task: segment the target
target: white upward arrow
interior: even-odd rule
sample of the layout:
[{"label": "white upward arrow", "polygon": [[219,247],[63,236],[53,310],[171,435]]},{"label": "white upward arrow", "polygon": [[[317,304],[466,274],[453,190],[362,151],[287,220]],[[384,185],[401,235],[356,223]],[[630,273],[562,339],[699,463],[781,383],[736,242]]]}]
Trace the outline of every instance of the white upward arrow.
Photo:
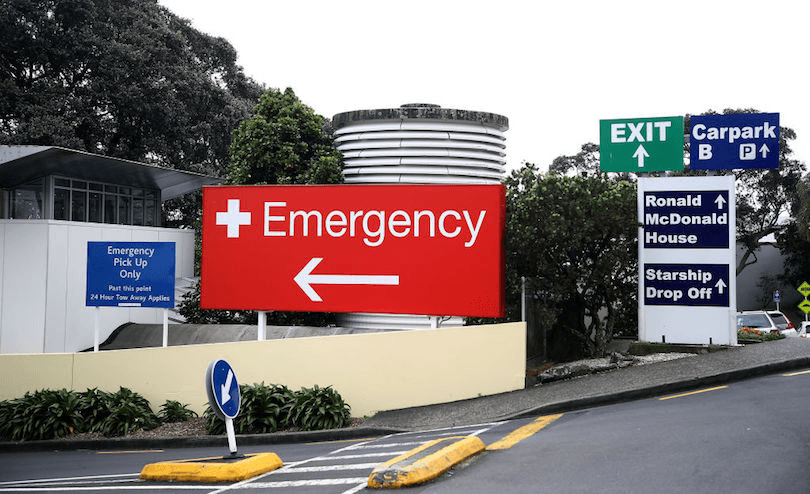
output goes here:
[{"label": "white upward arrow", "polygon": [[717,204],[718,209],[722,209],[726,201],[723,197],[723,196],[719,194],[714,202]]},{"label": "white upward arrow", "polygon": [[638,162],[638,167],[644,167],[644,162],[645,158],[650,156],[644,147],[640,144],[635,152],[632,156],[633,158],[637,158]]},{"label": "white upward arrow", "polygon": [[294,278],[294,280],[306,295],[314,302],[319,302],[323,300],[312,287],[311,284],[353,285],[399,285],[399,275],[352,275],[344,274],[322,275],[310,274],[324,258],[312,258]]},{"label": "white upward arrow", "polygon": [[725,282],[721,279],[719,279],[715,286],[718,290],[719,294],[723,294],[724,290],[727,286]]},{"label": "white upward arrow", "polygon": [[763,144],[760,149],[763,158],[766,158],[768,153],[770,150],[766,144]]},{"label": "white upward arrow", "polygon": [[231,387],[234,375],[233,376],[233,371],[229,369],[228,374],[226,378],[226,382],[221,386],[221,393],[222,399],[221,404],[225,405],[224,404],[231,400],[231,396],[229,393],[230,387]]}]

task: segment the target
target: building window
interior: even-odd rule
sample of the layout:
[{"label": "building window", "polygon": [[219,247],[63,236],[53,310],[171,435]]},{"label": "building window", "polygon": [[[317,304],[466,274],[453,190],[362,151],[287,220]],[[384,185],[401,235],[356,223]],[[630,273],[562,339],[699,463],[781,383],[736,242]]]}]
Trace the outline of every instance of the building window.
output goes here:
[{"label": "building window", "polygon": [[159,204],[159,191],[152,189],[136,188],[54,177],[53,200],[53,219],[99,223],[154,226],[158,224]]},{"label": "building window", "polygon": [[11,205],[10,218],[21,219],[39,219],[43,218],[44,192],[44,180],[41,178],[11,190]]}]

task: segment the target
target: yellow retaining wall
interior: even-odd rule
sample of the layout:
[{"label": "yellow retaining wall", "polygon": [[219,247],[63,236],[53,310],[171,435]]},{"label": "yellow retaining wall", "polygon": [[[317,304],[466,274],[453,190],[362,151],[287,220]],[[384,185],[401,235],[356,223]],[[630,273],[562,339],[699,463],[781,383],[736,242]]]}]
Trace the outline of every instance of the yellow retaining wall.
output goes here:
[{"label": "yellow retaining wall", "polygon": [[234,369],[239,384],[284,384],[294,390],[315,385],[334,387],[352,408],[352,416],[369,416],[379,411],[447,402],[510,391],[523,388],[525,375],[525,323],[501,324],[425,330],[183,346],[109,351],[96,353],[0,355],[0,400],[20,397],[27,391],[65,388],[80,391],[95,387],[107,391],[116,391],[122,386],[140,393],[157,409],[167,400],[178,400],[201,414],[206,405],[205,372],[209,361],[220,358],[227,360]]}]

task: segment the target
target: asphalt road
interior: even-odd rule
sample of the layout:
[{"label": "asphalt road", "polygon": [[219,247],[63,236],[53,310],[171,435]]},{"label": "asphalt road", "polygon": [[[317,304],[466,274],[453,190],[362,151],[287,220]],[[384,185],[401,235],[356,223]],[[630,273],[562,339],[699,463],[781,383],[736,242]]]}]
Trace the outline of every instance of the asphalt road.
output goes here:
[{"label": "asphalt road", "polygon": [[[808,491],[810,476],[805,466],[810,455],[810,434],[806,418],[810,403],[810,371],[776,374],[685,394],[665,396],[568,413],[506,449],[485,451],[428,484],[408,489],[412,493],[516,493],[539,492],[566,493],[719,493],[794,493]],[[351,493],[365,491],[364,482],[374,466],[432,439],[454,435],[478,435],[488,446],[535,420],[528,419],[336,442],[240,447],[242,453],[273,451],[286,463],[284,468],[242,483],[217,485],[143,482],[137,479],[141,468],[147,463],[227,454],[227,444],[214,448],[120,451],[0,452],[0,492],[118,492],[122,491],[165,492],[177,490],[206,493],[227,492]]]},{"label": "asphalt road", "polygon": [[352,440],[311,443],[239,447],[239,453],[274,452],[284,461],[284,468],[242,483],[223,485],[139,481],[139,473],[146,464],[165,461],[184,460],[221,456],[230,453],[225,439],[221,448],[185,448],[157,450],[103,451],[84,450],[68,451],[0,453],[0,492],[84,492],[88,491],[113,494],[133,490],[140,492],[164,492],[177,490],[206,493],[222,491],[289,492],[297,494],[316,493],[320,494],[357,492],[363,489],[369,475],[375,466],[434,439],[455,436],[477,435],[488,445],[534,419],[525,419],[505,422],[448,428],[424,432],[413,432]]},{"label": "asphalt road", "polygon": [[810,472],[807,467],[810,450],[810,426],[807,419],[810,408],[810,376],[809,372],[799,374],[791,373],[771,375],[668,399],[655,398],[566,414],[543,430],[506,451],[487,452],[446,480],[413,490],[414,493],[523,493],[536,492],[563,493],[758,493],[794,493],[810,491]]}]

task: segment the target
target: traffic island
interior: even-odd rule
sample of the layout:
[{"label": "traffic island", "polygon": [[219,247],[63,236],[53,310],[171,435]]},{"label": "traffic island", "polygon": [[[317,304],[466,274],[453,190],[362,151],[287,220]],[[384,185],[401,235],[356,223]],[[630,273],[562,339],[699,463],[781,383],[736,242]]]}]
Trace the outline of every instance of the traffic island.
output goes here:
[{"label": "traffic island", "polygon": [[400,488],[424,483],[437,477],[458,463],[484,450],[485,446],[480,438],[472,436],[456,436],[431,441],[425,444],[376,467],[368,478],[368,486],[374,488]]},{"label": "traffic island", "polygon": [[277,469],[284,465],[282,461],[275,453],[257,453],[232,457],[216,457],[196,459],[161,462],[146,465],[140,475],[140,480],[161,481],[175,481],[213,483],[242,481]]}]

